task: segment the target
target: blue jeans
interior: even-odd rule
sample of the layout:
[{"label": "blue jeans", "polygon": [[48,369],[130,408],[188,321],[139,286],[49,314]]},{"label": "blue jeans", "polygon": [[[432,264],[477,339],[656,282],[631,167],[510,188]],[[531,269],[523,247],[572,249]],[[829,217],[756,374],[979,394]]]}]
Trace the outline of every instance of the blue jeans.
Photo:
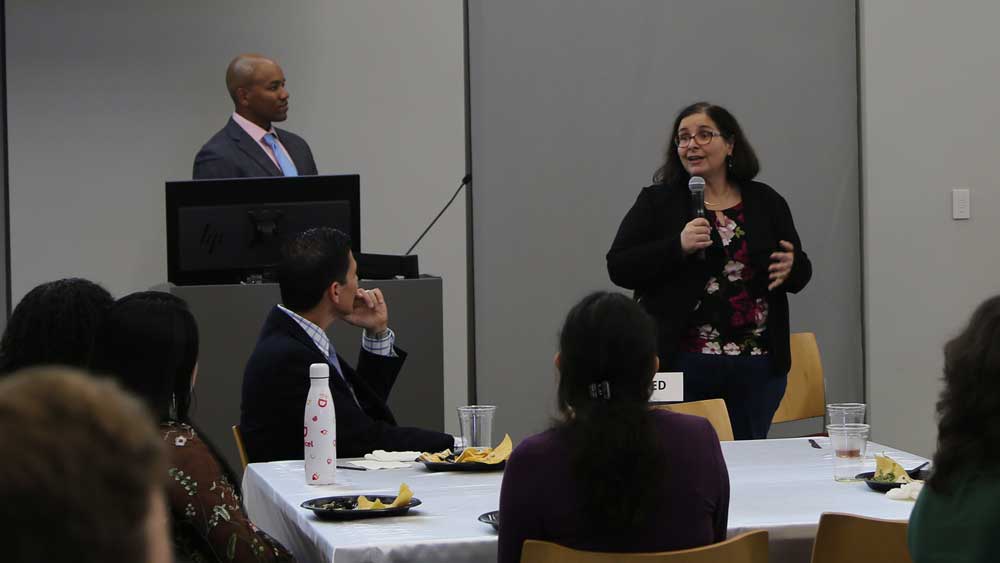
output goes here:
[{"label": "blue jeans", "polygon": [[678,354],[671,367],[673,371],[684,372],[684,398],[686,402],[718,398],[725,399],[735,439],[740,440],[766,438],[773,416],[783,397],[788,376],[773,374],[769,356],[740,356],[712,355],[682,352]]}]

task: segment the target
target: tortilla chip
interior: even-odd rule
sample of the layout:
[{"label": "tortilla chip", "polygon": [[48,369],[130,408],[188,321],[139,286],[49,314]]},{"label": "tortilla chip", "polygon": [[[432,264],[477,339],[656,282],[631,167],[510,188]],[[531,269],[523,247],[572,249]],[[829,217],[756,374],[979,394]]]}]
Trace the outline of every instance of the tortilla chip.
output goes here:
[{"label": "tortilla chip", "polygon": [[402,483],[400,487],[399,492],[396,498],[388,507],[391,508],[407,506],[412,498],[413,494],[411,490],[406,483]]},{"label": "tortilla chip", "polygon": [[908,483],[913,481],[902,466],[890,457],[882,455],[875,455],[876,465],[876,471],[874,479],[878,480],[882,479],[891,474],[895,483]]},{"label": "tortilla chip", "polygon": [[509,457],[512,451],[512,442],[509,434],[505,434],[503,439],[482,461],[483,463],[492,464],[500,463],[506,461]]},{"label": "tortilla chip", "polygon": [[503,462],[509,457],[512,451],[512,442],[508,434],[505,434],[504,438],[496,448],[486,448],[468,447],[462,450],[461,454],[457,457],[453,459],[448,459],[453,456],[451,450],[445,450],[441,452],[433,453],[422,453],[419,459],[422,461],[441,463],[476,463],[495,464]]},{"label": "tortilla chip", "polygon": [[402,483],[397,496],[391,504],[386,505],[379,499],[372,501],[365,496],[359,496],[357,500],[357,510],[372,510],[407,506],[412,498],[413,494],[407,484]]},{"label": "tortilla chip", "polygon": [[442,451],[434,453],[430,453],[424,452],[419,457],[420,460],[425,461],[439,463],[447,461],[447,458],[452,455],[451,449],[447,449]]},{"label": "tortilla chip", "polygon": [[371,501],[364,496],[359,496],[357,502],[357,509],[362,510],[367,510],[382,509],[386,508],[386,504],[382,503],[380,499],[376,499],[375,501]]},{"label": "tortilla chip", "polygon": [[464,449],[459,457],[455,461],[455,463],[480,462],[486,458],[492,450],[491,448],[481,448],[469,447]]}]

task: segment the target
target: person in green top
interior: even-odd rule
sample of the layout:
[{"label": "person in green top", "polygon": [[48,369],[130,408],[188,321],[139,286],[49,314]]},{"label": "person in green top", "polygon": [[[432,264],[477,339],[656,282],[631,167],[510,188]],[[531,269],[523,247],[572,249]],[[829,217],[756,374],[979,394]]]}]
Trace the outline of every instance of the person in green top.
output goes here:
[{"label": "person in green top", "polygon": [[1000,294],[982,303],[973,314],[968,325],[960,334],[945,345],[944,379],[945,387],[937,404],[939,419],[938,447],[933,459],[933,471],[916,504],[910,518],[908,540],[911,556],[915,563],[939,562],[958,563],[1000,561],[1000,551],[994,541],[1000,526],[1000,380]]}]

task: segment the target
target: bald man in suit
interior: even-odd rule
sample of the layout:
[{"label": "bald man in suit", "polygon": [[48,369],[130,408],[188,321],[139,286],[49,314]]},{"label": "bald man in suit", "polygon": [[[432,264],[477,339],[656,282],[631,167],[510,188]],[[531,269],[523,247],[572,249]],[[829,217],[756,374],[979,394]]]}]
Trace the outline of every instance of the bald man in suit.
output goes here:
[{"label": "bald man in suit", "polygon": [[284,121],[287,117],[289,95],[281,67],[274,61],[261,55],[243,54],[233,59],[226,71],[226,85],[235,107],[225,127],[213,136],[196,155],[193,168],[193,179],[204,179],[312,175],[319,174],[311,151],[305,140],[291,132],[275,128],[272,123]]}]

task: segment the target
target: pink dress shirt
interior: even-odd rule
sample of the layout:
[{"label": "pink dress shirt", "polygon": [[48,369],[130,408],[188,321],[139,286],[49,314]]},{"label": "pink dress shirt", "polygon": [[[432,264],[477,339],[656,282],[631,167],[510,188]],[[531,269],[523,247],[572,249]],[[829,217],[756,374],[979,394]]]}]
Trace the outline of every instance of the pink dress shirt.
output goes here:
[{"label": "pink dress shirt", "polygon": [[280,171],[280,166],[275,155],[269,145],[262,139],[269,133],[274,133],[277,143],[280,148],[288,157],[290,161],[292,160],[290,155],[287,150],[283,145],[273,125],[269,131],[262,128],[238,114],[234,112],[232,118],[264,151],[274,164]]}]

